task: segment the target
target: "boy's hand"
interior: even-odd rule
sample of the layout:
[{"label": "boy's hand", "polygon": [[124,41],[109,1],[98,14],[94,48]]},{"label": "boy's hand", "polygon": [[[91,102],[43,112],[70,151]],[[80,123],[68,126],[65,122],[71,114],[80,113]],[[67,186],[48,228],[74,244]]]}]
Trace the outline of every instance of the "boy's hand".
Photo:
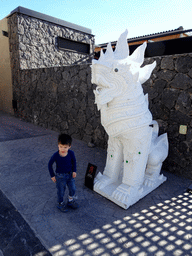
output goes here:
[{"label": "boy's hand", "polygon": [[55,176],[51,178],[54,183],[56,182],[56,180]]},{"label": "boy's hand", "polygon": [[74,173],[72,174],[73,178],[76,178],[76,172],[72,172]]}]

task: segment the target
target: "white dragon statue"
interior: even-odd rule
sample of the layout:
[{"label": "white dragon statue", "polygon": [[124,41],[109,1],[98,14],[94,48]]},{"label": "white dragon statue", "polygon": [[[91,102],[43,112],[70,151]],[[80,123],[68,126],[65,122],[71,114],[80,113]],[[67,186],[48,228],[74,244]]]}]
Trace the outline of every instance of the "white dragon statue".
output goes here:
[{"label": "white dragon statue", "polygon": [[160,172],[163,162],[168,154],[168,143],[167,134],[158,136],[159,127],[157,122],[152,120],[152,115],[148,108],[148,95],[144,95],[141,84],[148,80],[152,72],[156,65],[156,62],[142,67],[146,45],[146,42],[140,46],[130,56],[127,40],[127,29],[119,38],[114,53],[110,43],[109,43],[105,54],[101,51],[100,59],[92,61],[92,83],[96,85],[96,89],[94,91],[96,104],[101,113],[101,123],[104,127],[109,137],[108,142],[107,156],[106,165],[103,174],[99,172],[94,182],[94,190],[100,194],[126,209],[140,199],[163,183],[167,179]]}]

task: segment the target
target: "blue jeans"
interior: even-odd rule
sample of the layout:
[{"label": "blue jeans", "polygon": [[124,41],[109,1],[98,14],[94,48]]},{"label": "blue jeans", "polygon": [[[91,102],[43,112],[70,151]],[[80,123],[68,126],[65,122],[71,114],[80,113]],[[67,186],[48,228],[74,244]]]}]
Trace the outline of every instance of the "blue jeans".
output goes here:
[{"label": "blue jeans", "polygon": [[69,196],[73,197],[75,194],[76,189],[75,185],[75,181],[73,177],[72,176],[72,172],[70,173],[58,174],[57,172],[56,177],[56,185],[57,189],[58,203],[59,203],[63,202],[63,198],[65,193],[66,186],[66,184],[69,190]]}]

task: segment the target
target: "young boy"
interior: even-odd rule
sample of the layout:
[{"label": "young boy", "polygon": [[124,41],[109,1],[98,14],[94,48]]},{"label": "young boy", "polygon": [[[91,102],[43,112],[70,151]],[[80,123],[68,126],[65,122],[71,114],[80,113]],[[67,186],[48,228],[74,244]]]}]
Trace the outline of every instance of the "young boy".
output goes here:
[{"label": "young boy", "polygon": [[[76,177],[76,159],[74,153],[70,148],[71,148],[72,140],[71,136],[70,136],[66,134],[61,134],[58,138],[58,146],[59,150],[55,153],[54,153],[49,162],[48,165],[50,175],[53,182],[56,183],[57,190],[58,202],[57,208],[63,212],[67,212],[67,206],[68,206],[74,209],[78,208],[78,204],[75,202],[74,197],[76,191],[75,182],[74,178]],[[67,184],[69,190],[69,194],[68,201],[67,205],[64,204],[63,199],[66,187]],[[56,169],[54,173],[53,167],[53,163],[55,162],[56,164]]]}]

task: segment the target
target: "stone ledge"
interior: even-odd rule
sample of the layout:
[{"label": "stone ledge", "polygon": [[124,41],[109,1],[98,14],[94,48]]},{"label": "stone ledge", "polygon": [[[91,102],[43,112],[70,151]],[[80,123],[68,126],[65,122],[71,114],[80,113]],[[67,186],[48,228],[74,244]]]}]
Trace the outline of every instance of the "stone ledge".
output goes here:
[{"label": "stone ledge", "polygon": [[30,9],[19,6],[12,11],[11,12],[8,16],[9,17],[15,13],[19,13],[23,14],[36,18],[50,22],[56,24],[67,27],[80,31],[85,32],[83,33],[91,34],[92,32],[92,30],[75,24],[59,19],[42,13],[34,11]]}]

